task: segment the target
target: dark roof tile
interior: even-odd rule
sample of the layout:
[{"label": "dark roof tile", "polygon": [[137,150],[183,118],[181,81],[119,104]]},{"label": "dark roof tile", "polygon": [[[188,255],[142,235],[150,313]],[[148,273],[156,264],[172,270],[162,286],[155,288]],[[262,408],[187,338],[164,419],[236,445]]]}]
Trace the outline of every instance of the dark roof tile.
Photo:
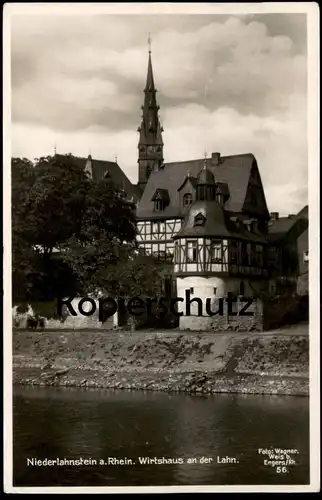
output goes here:
[{"label": "dark roof tile", "polygon": [[[237,227],[237,225],[232,223],[222,206],[218,202],[214,201],[197,201],[191,205],[180,230],[174,237],[174,239],[192,237],[228,238],[236,238],[255,243],[267,243],[267,242],[264,236],[248,231],[243,226]],[[205,219],[203,225],[195,225],[195,219],[200,213]]]},{"label": "dark roof tile", "polygon": [[[137,215],[139,219],[160,218],[169,218],[182,217],[184,213],[183,207],[180,206],[180,195],[177,191],[184,182],[189,172],[192,177],[197,178],[199,173],[203,169],[205,160],[200,159],[178,162],[166,163],[163,169],[159,171],[151,173],[143,194],[137,209]],[[216,182],[224,183],[228,185],[230,196],[225,205],[225,210],[236,212],[240,212],[243,208],[251,170],[253,165],[256,160],[252,153],[239,155],[222,157],[218,165],[213,164],[211,158],[207,159],[207,168],[214,174]],[[153,195],[158,188],[165,189],[169,191],[170,200],[169,204],[162,213],[154,213],[151,199]]]},{"label": "dark roof tile", "polygon": [[[136,202],[140,199],[141,193],[138,187],[131,182],[116,162],[109,161],[103,160],[97,160],[90,157],[92,166],[92,176],[94,181],[98,181],[104,178],[107,172],[112,180],[118,187],[123,189],[129,197],[133,197]],[[77,157],[73,156],[74,161],[80,166],[85,168],[86,163],[89,158]],[[61,154],[56,156],[62,156]]]}]

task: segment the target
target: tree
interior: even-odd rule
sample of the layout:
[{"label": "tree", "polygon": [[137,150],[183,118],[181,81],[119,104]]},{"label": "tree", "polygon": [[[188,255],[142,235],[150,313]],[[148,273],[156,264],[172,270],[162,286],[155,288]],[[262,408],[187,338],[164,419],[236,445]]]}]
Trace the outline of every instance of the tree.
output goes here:
[{"label": "tree", "polygon": [[30,190],[35,180],[33,165],[27,158],[12,158],[11,167],[12,190],[11,195],[12,227],[12,285],[14,304],[16,300],[23,300],[27,298],[32,294],[33,281],[32,277],[36,274],[37,260],[37,256],[31,244],[24,238],[26,207]]},{"label": "tree", "polygon": [[90,188],[90,182],[83,167],[76,162],[72,155],[57,155],[39,158],[36,162],[34,168],[34,181],[30,191],[26,205],[26,225],[24,231],[24,238],[37,248],[45,256],[50,256],[54,248],[57,248],[69,238],[80,231],[80,223],[85,206],[86,195]]},{"label": "tree", "polygon": [[92,182],[87,193],[84,210],[80,222],[80,230],[65,241],[61,248],[64,261],[70,265],[83,287],[89,292],[113,287],[120,272],[120,262],[127,262],[136,248],[136,230],[134,205],[126,199],[122,192],[118,190],[110,179],[104,179],[98,182]]},{"label": "tree", "polygon": [[90,182],[84,170],[71,155],[58,155],[38,159],[33,163],[26,159],[12,158],[12,215],[13,297],[14,303],[23,300],[44,300],[53,299],[58,292],[63,293],[60,285],[64,284],[65,292],[75,288],[76,284],[70,268],[60,258],[52,260],[52,255],[54,248],[59,249],[59,245],[72,235],[80,231],[80,220],[85,204],[86,194],[89,188]]},{"label": "tree", "polygon": [[160,270],[154,258],[139,255],[136,243],[136,221],[134,204],[127,200],[124,193],[116,188],[111,179],[105,179],[95,182],[87,176],[83,165],[78,162],[70,155],[58,155],[37,159],[33,164],[27,159],[12,158],[12,214],[13,236],[13,285],[14,301],[49,301],[61,296],[72,296],[78,293],[87,293],[120,296],[155,296],[159,295]]}]

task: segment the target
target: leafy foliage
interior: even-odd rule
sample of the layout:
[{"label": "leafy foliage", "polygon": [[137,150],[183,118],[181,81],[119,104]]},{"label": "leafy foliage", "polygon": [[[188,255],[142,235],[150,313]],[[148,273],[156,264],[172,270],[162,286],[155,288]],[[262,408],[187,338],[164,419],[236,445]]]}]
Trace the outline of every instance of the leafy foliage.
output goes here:
[{"label": "leafy foliage", "polygon": [[159,296],[161,292],[160,285],[160,280],[162,273],[162,268],[158,263],[154,257],[142,255],[135,251],[131,251],[123,254],[119,261],[111,264],[100,270],[95,275],[95,284],[104,295],[127,297],[139,297],[137,296],[155,297]]},{"label": "leafy foliage", "polygon": [[80,220],[80,230],[67,239],[61,247],[63,258],[71,267],[80,282],[86,290],[91,291],[100,288],[107,280],[111,280],[119,274],[119,265],[121,261],[126,262],[133,252],[136,246],[135,239],[136,235],[135,214],[133,204],[127,201],[120,191],[116,190],[111,180],[105,179],[98,182],[92,182],[88,190],[82,216]]},{"label": "leafy foliage", "polygon": [[124,193],[118,190],[109,178],[94,183],[87,175],[82,164],[71,155],[58,155],[39,158],[33,163],[26,159],[12,158],[12,236],[13,258],[13,302],[51,300],[58,296],[72,296],[78,292],[87,293],[101,291],[106,293],[138,295],[144,293],[154,293],[154,288],[159,276],[153,259],[138,255],[136,248],[136,230],[134,205],[126,199]]},{"label": "leafy foliage", "polygon": [[70,236],[80,231],[80,221],[84,208],[87,191],[89,190],[90,182],[83,168],[75,161],[71,155],[57,156],[38,159],[33,169],[34,175],[34,180],[27,198],[25,209],[26,225],[24,229],[24,238],[33,245],[39,245],[43,254],[49,254]]}]

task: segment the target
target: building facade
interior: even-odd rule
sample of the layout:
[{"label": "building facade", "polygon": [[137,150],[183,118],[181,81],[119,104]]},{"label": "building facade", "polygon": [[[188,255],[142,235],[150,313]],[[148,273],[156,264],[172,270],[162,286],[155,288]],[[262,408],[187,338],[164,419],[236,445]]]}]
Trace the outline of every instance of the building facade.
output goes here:
[{"label": "building facade", "polygon": [[[156,257],[167,265],[169,272],[176,285],[177,297],[189,297],[189,315],[183,314],[180,318],[180,327],[184,329],[196,329],[225,328],[230,325],[261,328],[261,311],[253,310],[253,321],[238,316],[242,305],[242,298],[246,296],[259,297],[268,290],[269,274],[267,267],[268,227],[270,218],[257,162],[253,154],[223,156],[215,151],[210,157],[173,163],[164,163],[162,133],[154,83],[151,56],[149,52],[148,68],[141,122],[139,129],[138,159],[139,183],[142,195],[137,207],[137,218],[138,244],[142,252]],[[223,314],[208,314],[205,310],[208,298],[212,307],[228,296],[233,297],[238,311],[227,311],[226,301]]]},{"label": "building facade", "polygon": [[309,258],[308,235],[308,206],[306,206],[297,214],[291,214],[286,217],[280,217],[277,212],[272,213],[269,223],[268,239],[270,246],[270,253],[271,259],[269,263],[270,279],[270,288],[272,293],[276,295],[291,294],[296,294],[302,296],[308,295],[309,287]]}]

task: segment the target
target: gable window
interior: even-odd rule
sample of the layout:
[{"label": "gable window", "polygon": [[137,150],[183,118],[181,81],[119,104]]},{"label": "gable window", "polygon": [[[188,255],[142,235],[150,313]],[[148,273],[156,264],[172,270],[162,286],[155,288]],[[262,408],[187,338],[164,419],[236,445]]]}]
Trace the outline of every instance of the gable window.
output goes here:
[{"label": "gable window", "polygon": [[194,263],[198,262],[197,261],[197,241],[193,240],[194,241],[187,241],[187,262]]},{"label": "gable window", "polygon": [[206,219],[202,213],[198,213],[200,214],[197,214],[194,220],[194,226],[204,226],[205,224]]},{"label": "gable window", "polygon": [[154,211],[163,211],[169,204],[170,200],[168,191],[164,189],[157,189],[151,200],[154,204]]},{"label": "gable window", "polygon": [[303,263],[308,263],[309,261],[309,254],[308,250],[306,251],[304,251],[303,256]]},{"label": "gable window", "polygon": [[189,206],[192,202],[192,194],[190,193],[186,193],[183,197],[183,205],[184,207]]}]

